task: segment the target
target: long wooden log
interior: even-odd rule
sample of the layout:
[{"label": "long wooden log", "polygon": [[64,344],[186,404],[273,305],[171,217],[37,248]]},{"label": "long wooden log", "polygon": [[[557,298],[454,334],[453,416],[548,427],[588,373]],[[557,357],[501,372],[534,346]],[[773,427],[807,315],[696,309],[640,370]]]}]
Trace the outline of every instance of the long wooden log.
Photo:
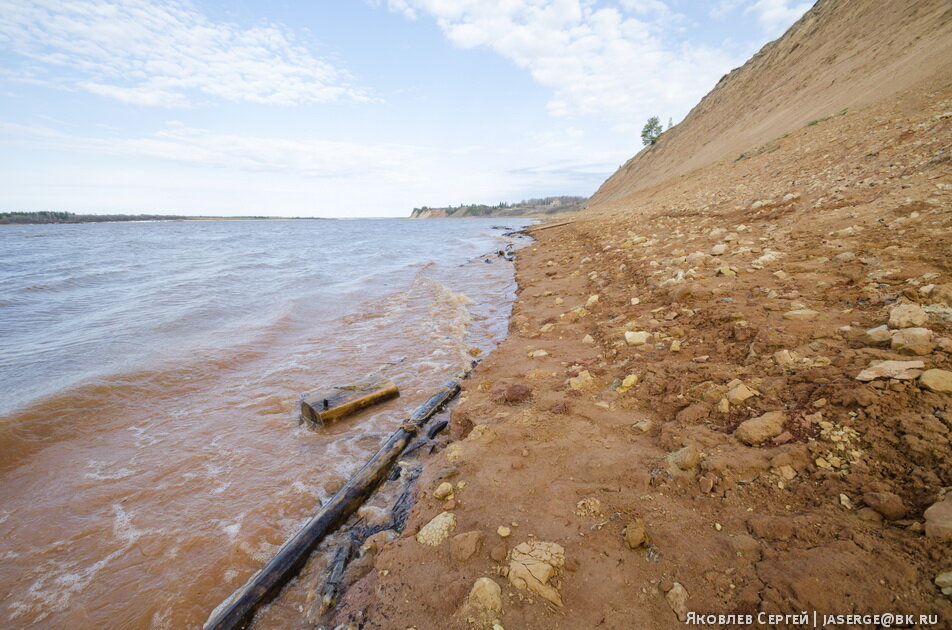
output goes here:
[{"label": "long wooden log", "polygon": [[428,400],[409,416],[378,451],[319,511],[308,523],[282,546],[272,560],[243,586],[214,610],[204,626],[205,630],[227,630],[247,628],[258,610],[277,596],[286,583],[299,573],[318,544],[351,516],[379,485],[412,438],[430,418],[459,393],[461,380],[471,372],[471,366],[453,380],[447,382]]}]

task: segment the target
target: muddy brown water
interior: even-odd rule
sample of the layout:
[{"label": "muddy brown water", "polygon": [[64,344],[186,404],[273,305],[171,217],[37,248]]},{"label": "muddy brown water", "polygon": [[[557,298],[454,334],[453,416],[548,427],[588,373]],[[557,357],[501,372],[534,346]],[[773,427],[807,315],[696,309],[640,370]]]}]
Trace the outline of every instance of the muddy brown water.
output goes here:
[{"label": "muddy brown water", "polygon": [[[475,219],[439,221],[404,220],[179,222],[1,227],[0,235],[0,613],[2,627],[137,628],[200,627],[212,609],[272,556],[280,544],[373,453],[400,420],[465,363],[473,346],[487,352],[504,336],[515,288],[511,264],[487,254],[511,242],[498,227],[518,228],[526,222]],[[302,393],[356,380],[378,370],[401,386],[402,397],[317,432],[298,425],[298,403]]]}]

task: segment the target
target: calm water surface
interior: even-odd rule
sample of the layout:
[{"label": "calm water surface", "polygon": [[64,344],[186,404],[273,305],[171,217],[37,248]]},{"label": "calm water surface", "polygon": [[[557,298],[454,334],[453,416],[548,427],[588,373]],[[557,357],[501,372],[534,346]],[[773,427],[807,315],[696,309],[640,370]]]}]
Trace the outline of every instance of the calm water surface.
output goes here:
[{"label": "calm water surface", "polygon": [[[524,221],[470,220],[240,221],[129,223],[0,227],[0,598],[0,627],[125,628],[199,627],[213,607],[244,582],[349,474],[358,468],[400,420],[465,363],[471,346],[488,351],[504,336],[514,292],[511,264],[483,255],[510,242],[493,226],[522,227]],[[402,398],[319,432],[297,426],[297,405],[302,393],[357,380],[380,368],[401,387]]]}]

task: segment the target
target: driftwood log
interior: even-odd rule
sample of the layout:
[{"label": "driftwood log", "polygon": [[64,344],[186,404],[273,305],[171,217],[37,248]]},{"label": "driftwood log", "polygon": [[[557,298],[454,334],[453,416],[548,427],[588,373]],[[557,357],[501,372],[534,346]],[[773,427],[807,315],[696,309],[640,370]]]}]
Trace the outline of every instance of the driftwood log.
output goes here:
[{"label": "driftwood log", "polygon": [[248,627],[257,611],[276,597],[287,582],[298,574],[321,541],[346,521],[386,478],[389,470],[397,460],[413,437],[428,420],[459,393],[461,380],[472,370],[472,366],[459,374],[456,379],[447,382],[429,399],[409,416],[378,451],[319,511],[308,523],[282,546],[272,560],[243,586],[215,609],[203,627],[207,630],[230,630]]},{"label": "driftwood log", "polygon": [[399,390],[393,382],[388,380],[373,380],[346,387],[339,387],[307,397],[301,403],[301,413],[304,418],[315,424],[320,425],[351,415],[366,408],[389,400],[399,396]]}]

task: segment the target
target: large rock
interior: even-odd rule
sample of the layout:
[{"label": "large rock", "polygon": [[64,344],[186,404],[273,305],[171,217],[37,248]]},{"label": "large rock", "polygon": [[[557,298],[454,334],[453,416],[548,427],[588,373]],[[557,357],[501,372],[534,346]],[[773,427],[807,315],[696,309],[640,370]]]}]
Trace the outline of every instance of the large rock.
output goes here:
[{"label": "large rock", "polygon": [[941,542],[948,542],[952,541],[952,492],[945,496],[943,500],[937,502],[925,511],[924,516],[926,521],[925,526],[925,534],[929,537],[936,538]]},{"label": "large rock", "polygon": [[893,333],[891,340],[891,348],[904,354],[923,355],[929,354],[934,350],[933,335],[932,331],[926,328],[906,328]]},{"label": "large rock", "polygon": [[922,373],[919,379],[919,385],[923,388],[936,393],[952,393],[952,371],[937,369],[929,369]]},{"label": "large rock", "polygon": [[901,380],[910,380],[920,376],[925,365],[922,361],[918,360],[912,361],[880,361],[872,362],[870,366],[857,375],[856,379],[862,381],[872,381],[881,378],[891,378]]},{"label": "large rock", "polygon": [[453,513],[444,511],[436,516],[419,530],[415,538],[419,543],[430,546],[438,546],[455,530],[456,524],[456,517]]},{"label": "large rock", "polygon": [[902,518],[907,514],[907,509],[901,498],[896,494],[889,492],[868,492],[863,495],[863,499],[867,505],[888,520],[897,520]]},{"label": "large rock", "polygon": [[895,329],[899,329],[925,326],[928,322],[928,315],[919,306],[912,304],[902,304],[891,308],[889,315],[889,327]]},{"label": "large rock", "polygon": [[550,583],[559,573],[564,564],[564,548],[556,543],[533,540],[519,544],[509,554],[509,563],[508,578],[511,584],[517,588],[530,591],[552,603],[561,607],[562,603],[561,596],[557,588]]},{"label": "large rock", "polygon": [[777,411],[773,411],[743,422],[735,430],[734,435],[742,442],[751,446],[758,445],[782,433],[786,416],[783,412]]}]

